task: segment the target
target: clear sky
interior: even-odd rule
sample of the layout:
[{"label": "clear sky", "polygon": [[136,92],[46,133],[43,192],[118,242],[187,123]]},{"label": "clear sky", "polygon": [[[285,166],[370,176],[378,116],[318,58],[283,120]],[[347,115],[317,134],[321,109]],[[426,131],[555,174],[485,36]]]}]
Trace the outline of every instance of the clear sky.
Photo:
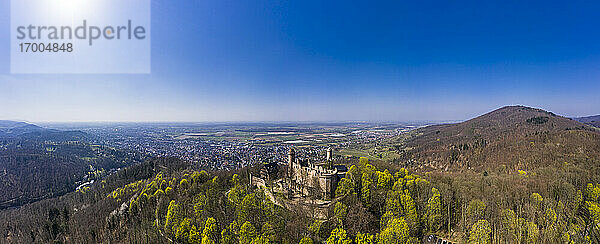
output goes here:
[{"label": "clear sky", "polygon": [[593,1],[326,1],[180,1],[152,0],[152,73],[148,75],[10,75],[9,50],[10,0],[0,0],[0,119],[35,121],[324,121],[359,120],[375,121],[456,120],[467,119],[505,105],[518,104],[542,108],[565,116],[600,115],[600,3]]}]

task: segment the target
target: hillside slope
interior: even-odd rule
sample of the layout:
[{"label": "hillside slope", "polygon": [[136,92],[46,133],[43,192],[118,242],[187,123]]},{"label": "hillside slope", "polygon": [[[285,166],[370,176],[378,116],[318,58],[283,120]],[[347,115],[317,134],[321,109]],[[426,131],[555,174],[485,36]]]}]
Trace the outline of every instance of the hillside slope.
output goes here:
[{"label": "hillside slope", "polygon": [[581,117],[575,118],[575,120],[580,122],[586,124],[600,128],[600,115],[597,115],[593,116]]},{"label": "hillside slope", "polygon": [[390,142],[401,156],[403,160],[410,160],[436,168],[452,168],[457,169],[482,167],[487,168],[496,168],[501,165],[505,165],[514,169],[521,169],[565,162],[583,163],[593,161],[597,161],[600,155],[600,134],[595,129],[573,120],[539,109],[522,106],[508,106],[493,111],[473,119],[461,123],[430,126],[413,131],[409,136],[393,138]]}]

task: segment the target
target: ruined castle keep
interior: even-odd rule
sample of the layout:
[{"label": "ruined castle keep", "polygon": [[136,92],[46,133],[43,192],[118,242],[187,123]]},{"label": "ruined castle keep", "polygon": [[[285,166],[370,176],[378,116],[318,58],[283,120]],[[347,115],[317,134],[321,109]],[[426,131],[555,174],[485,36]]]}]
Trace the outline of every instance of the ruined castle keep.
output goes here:
[{"label": "ruined castle keep", "polygon": [[344,165],[333,165],[332,148],[327,148],[327,158],[325,162],[313,163],[306,159],[302,160],[296,157],[295,149],[291,149],[288,153],[288,184],[291,191],[305,195],[311,195],[322,196],[323,199],[331,199],[335,197],[335,193],[339,180],[345,176],[347,169]]}]

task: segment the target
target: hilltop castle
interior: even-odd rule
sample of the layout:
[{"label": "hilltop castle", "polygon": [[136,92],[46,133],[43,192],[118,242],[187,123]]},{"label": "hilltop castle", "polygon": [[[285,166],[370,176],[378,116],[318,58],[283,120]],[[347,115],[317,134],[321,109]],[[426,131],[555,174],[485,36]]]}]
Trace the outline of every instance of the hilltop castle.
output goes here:
[{"label": "hilltop castle", "polygon": [[286,181],[290,191],[304,195],[320,195],[324,199],[331,199],[335,197],[335,193],[339,180],[344,177],[347,170],[346,165],[334,165],[333,160],[332,149],[328,147],[326,161],[319,163],[313,163],[308,160],[302,160],[296,157],[295,149],[290,149],[288,153],[288,169]]}]

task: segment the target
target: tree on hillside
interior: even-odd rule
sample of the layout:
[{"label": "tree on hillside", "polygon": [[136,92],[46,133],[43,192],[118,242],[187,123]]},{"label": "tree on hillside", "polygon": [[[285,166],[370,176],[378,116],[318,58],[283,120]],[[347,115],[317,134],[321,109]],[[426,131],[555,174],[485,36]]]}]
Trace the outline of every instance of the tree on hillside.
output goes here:
[{"label": "tree on hillside", "polygon": [[189,242],[195,244],[202,243],[202,236],[198,231],[197,227],[194,225],[192,225],[192,226],[189,233]]},{"label": "tree on hillside", "polygon": [[443,218],[442,214],[441,203],[441,199],[439,191],[435,188],[432,188],[433,195],[429,200],[426,206],[426,217],[427,229],[431,232],[435,232],[441,227]]},{"label": "tree on hillside", "polygon": [[342,228],[337,228],[332,231],[330,236],[329,237],[326,242],[328,244],[348,244],[352,243],[352,241],[347,235],[346,231]]},{"label": "tree on hillside", "polygon": [[336,221],[336,225],[339,227],[343,227],[343,223],[345,222],[346,217],[348,213],[348,206],[341,202],[337,202],[334,207],[334,216]]},{"label": "tree on hillside", "polygon": [[239,243],[242,244],[250,244],[257,236],[256,230],[255,228],[250,222],[246,221],[241,227],[240,230],[240,234]]},{"label": "tree on hillside", "polygon": [[207,219],[202,233],[202,243],[215,243],[217,239],[217,235],[218,231],[217,229],[216,220],[212,217]]},{"label": "tree on hillside", "polygon": [[299,244],[313,244],[312,238],[311,240],[310,238],[305,236],[305,237],[302,238],[299,242]]},{"label": "tree on hillside", "polygon": [[474,199],[469,202],[467,209],[467,217],[468,225],[471,225],[475,223],[479,220],[483,219],[486,207],[485,203],[482,201],[478,199]]},{"label": "tree on hillside", "polygon": [[471,244],[487,244],[491,243],[491,229],[490,225],[487,220],[480,220],[473,224],[473,225],[469,234],[468,243]]},{"label": "tree on hillside", "polygon": [[377,238],[377,243],[382,244],[402,244],[407,242],[409,238],[410,234],[409,227],[404,218],[400,217],[401,218],[394,218],[389,221],[384,229],[380,233]]},{"label": "tree on hillside", "polygon": [[363,233],[359,232],[356,236],[355,241],[356,244],[374,244],[374,237],[372,234],[368,233]]}]

